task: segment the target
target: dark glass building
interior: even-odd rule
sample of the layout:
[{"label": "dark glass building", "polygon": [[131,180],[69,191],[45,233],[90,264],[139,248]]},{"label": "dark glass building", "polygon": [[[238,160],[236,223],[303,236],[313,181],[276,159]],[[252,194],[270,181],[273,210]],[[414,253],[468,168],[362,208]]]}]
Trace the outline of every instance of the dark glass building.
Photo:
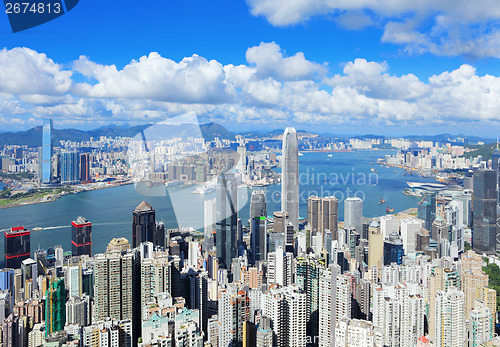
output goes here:
[{"label": "dark glass building", "polygon": [[496,184],[497,186],[497,172],[493,170],[476,170],[473,175],[473,220],[472,243],[473,250],[479,253],[495,254],[498,246],[497,237],[497,227],[496,223],[497,215],[496,211],[497,205]]},{"label": "dark glass building", "polygon": [[384,265],[389,265],[392,263],[396,263],[401,266],[404,254],[403,243],[401,237],[395,233],[391,233],[384,242],[383,250],[384,254]]},{"label": "dark glass building", "polygon": [[267,215],[267,211],[265,193],[263,190],[256,190],[252,192],[250,204],[250,217],[251,245],[254,265],[258,261],[266,261],[267,257],[267,223],[266,219]]},{"label": "dark glass building", "polygon": [[132,247],[135,248],[139,246],[143,242],[151,242],[155,245],[158,245],[160,243],[157,239],[156,230],[155,211],[151,205],[144,201],[140,204],[139,204],[133,212],[132,239]]},{"label": "dark glass building", "polygon": [[17,227],[13,227],[9,230],[4,233],[5,237],[4,244],[5,268],[20,268],[23,260],[30,258],[30,231],[22,226]]},{"label": "dark glass building", "polygon": [[89,153],[85,153],[80,155],[80,178],[81,182],[86,182],[90,181],[90,166]]},{"label": "dark glass building", "polygon": [[216,250],[220,268],[230,269],[233,257],[235,259],[237,252],[237,227],[238,223],[237,204],[237,181],[234,174],[222,174],[218,179],[216,194]]},{"label": "dark glass building", "polygon": [[72,221],[72,256],[78,256],[86,254],[90,257],[92,256],[92,223],[87,220],[83,217],[79,216],[76,221]]}]

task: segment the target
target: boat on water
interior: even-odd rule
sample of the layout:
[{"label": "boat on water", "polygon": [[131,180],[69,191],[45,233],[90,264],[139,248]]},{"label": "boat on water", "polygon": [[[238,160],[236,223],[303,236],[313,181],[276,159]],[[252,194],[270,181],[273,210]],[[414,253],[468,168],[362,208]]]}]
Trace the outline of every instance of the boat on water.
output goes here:
[{"label": "boat on water", "polygon": [[395,211],[394,208],[389,208],[389,206],[387,206],[386,211],[387,214],[392,213]]},{"label": "boat on water", "polygon": [[298,155],[300,156],[304,156],[302,155],[304,154],[299,152]]},{"label": "boat on water", "polygon": [[371,168],[371,171],[373,172],[377,172],[379,171],[373,168]]},{"label": "boat on water", "polygon": [[328,154],[328,157],[333,157],[333,155],[332,154]]},{"label": "boat on water", "polygon": [[381,197],[378,204],[380,205],[386,202],[385,198],[384,200],[383,197]]},{"label": "boat on water", "polygon": [[208,194],[215,191],[217,189],[213,186],[201,186],[203,187],[198,187],[196,190],[191,192],[191,193],[196,194]]},{"label": "boat on water", "polygon": [[44,229],[41,227],[37,227],[33,228],[33,231],[41,231]]}]

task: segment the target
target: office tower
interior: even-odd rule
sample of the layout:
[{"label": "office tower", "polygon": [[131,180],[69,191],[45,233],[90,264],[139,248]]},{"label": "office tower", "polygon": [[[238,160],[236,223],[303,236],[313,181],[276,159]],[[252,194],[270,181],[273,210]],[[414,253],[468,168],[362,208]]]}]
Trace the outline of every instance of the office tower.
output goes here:
[{"label": "office tower", "polygon": [[83,293],[81,293],[82,281],[82,274],[81,267],[78,265],[74,266],[67,266],[66,269],[65,277],[67,285],[69,297],[75,296],[79,296]]},{"label": "office tower", "polygon": [[402,264],[404,253],[403,242],[399,234],[391,233],[384,241],[383,249],[384,255],[384,265],[389,265],[392,263]]},{"label": "office tower", "polygon": [[348,230],[355,229],[359,233],[363,232],[362,231],[363,203],[363,201],[358,197],[350,197],[345,199],[344,206],[344,229]]},{"label": "office tower", "polygon": [[430,202],[424,202],[419,202],[417,206],[417,218],[418,218],[424,221],[424,227],[425,229],[430,231],[431,229],[431,222],[432,224],[431,217],[431,209]]},{"label": "office tower", "polygon": [[81,182],[89,182],[90,180],[90,156],[88,153],[84,153],[80,155],[80,161],[79,165],[80,169],[80,178]]},{"label": "office tower", "polygon": [[66,303],[66,324],[76,324],[81,326],[85,326],[89,325],[90,321],[90,314],[89,314],[91,310],[90,303],[91,302],[89,296],[84,295],[82,296],[71,296]]},{"label": "office tower", "polygon": [[[157,253],[151,258],[141,260],[141,272],[140,274],[141,278],[140,283],[141,287],[140,291],[141,299],[141,308],[146,306],[147,303],[155,302],[155,298],[161,293],[167,292],[172,293],[171,278],[171,268],[167,253],[162,253]],[[146,312],[142,311],[143,319],[147,317],[144,316]]]},{"label": "office tower", "polygon": [[380,218],[380,229],[382,233],[384,239],[389,235],[393,233],[398,233],[399,235],[400,227],[400,220],[396,218],[392,215],[385,215]]},{"label": "office tower", "polygon": [[412,253],[416,253],[416,248],[417,234],[422,227],[423,221],[419,219],[413,218],[408,218],[401,220],[401,235],[403,242],[403,246],[405,254]]},{"label": "office tower", "polygon": [[306,303],[307,325],[307,332],[308,336],[317,336],[318,332],[319,308],[319,279],[321,271],[325,269],[325,264],[323,259],[317,259],[312,255],[305,255],[307,256],[297,258],[295,265],[295,283],[306,293],[307,299]]},{"label": "office tower", "polygon": [[4,269],[0,269],[0,291],[6,291],[11,294],[10,295],[12,305],[9,304],[9,306],[13,306],[14,302],[15,287],[14,284],[14,273],[15,273],[14,269],[10,268],[2,268]]},{"label": "office tower", "polygon": [[435,325],[435,333],[434,342],[436,346],[464,346],[467,340],[465,308],[465,296],[463,292],[454,287],[450,287],[445,291],[440,290],[436,293],[435,306],[435,317],[434,322],[429,323]]},{"label": "office tower", "polygon": [[53,138],[52,139],[53,124],[52,119],[44,119],[43,123],[42,138],[42,147],[40,152],[39,161],[39,180],[41,184],[46,185],[50,185],[52,182],[52,168],[53,142],[52,144]]},{"label": "office tower", "polygon": [[22,261],[28,259],[30,256],[30,231],[22,226],[17,227],[12,227],[11,229],[4,232],[5,237],[4,242],[5,268],[20,268]]},{"label": "office tower", "polygon": [[94,314],[93,321],[105,320],[107,317],[118,320],[125,319],[132,319],[132,293],[133,295],[132,277],[134,258],[132,252],[122,255],[118,252],[103,254],[99,254],[95,256],[94,273]]},{"label": "office tower", "polygon": [[137,206],[133,212],[132,237],[132,248],[136,248],[142,243],[147,241],[152,242],[154,246],[159,245],[161,242],[157,234],[155,218],[155,211],[151,205],[144,201]]},{"label": "office tower", "polygon": [[368,258],[368,267],[371,268],[375,266],[380,270],[381,270],[383,263],[384,248],[383,245],[384,243],[383,234],[380,227],[378,226],[377,222],[374,222],[373,227],[370,227],[368,239],[368,245],[369,249]]},{"label": "office tower", "polygon": [[243,341],[243,323],[249,319],[249,301],[245,291],[239,291],[237,285],[233,284],[229,284],[226,288],[220,288],[218,296],[218,318],[219,322],[218,339],[218,347],[224,347],[237,345],[241,345]]},{"label": "office tower", "polygon": [[55,333],[64,329],[66,319],[65,304],[66,298],[66,294],[64,282],[64,279],[51,278],[49,283],[49,287],[45,294],[46,295],[45,310],[46,336],[50,336],[51,334]]},{"label": "office tower", "polygon": [[92,255],[92,223],[87,220],[83,217],[79,216],[76,220],[71,222],[72,228],[72,256],[80,256],[85,254],[91,257]]},{"label": "office tower", "polygon": [[251,195],[250,208],[250,222],[251,244],[253,259],[253,263],[265,261],[267,258],[267,212],[265,192],[262,190],[254,190]]},{"label": "office tower", "polygon": [[281,166],[282,170],[281,177],[281,210],[288,212],[289,219],[293,226],[295,231],[299,231],[299,170],[298,147],[298,140],[296,130],[292,126],[285,129],[283,137],[282,153]]},{"label": "office tower", "polygon": [[291,285],[283,288],[272,288],[263,294],[263,301],[262,314],[270,319],[274,337],[274,341],[273,346],[282,347],[289,346],[306,347],[306,294],[297,286]]},{"label": "office tower", "polygon": [[311,227],[311,231],[313,235],[319,234],[323,244],[324,240],[324,235],[325,230],[329,230],[332,234],[332,239],[337,239],[338,209],[338,201],[334,196],[322,198],[315,196],[310,196],[308,199],[307,222]]},{"label": "office tower", "polygon": [[472,244],[473,249],[479,253],[496,254],[497,247],[497,225],[496,223],[497,215],[496,211],[497,201],[496,189],[498,172],[491,170],[476,170],[473,175],[473,185],[474,189],[473,194],[473,221]]},{"label": "office tower", "polygon": [[334,265],[326,270],[321,270],[319,282],[319,347],[326,347],[335,346],[335,331],[337,310],[336,309],[336,290],[337,286],[336,281],[339,270],[338,266]]},{"label": "office tower", "polygon": [[198,269],[198,261],[199,243],[195,241],[192,241],[188,243],[188,266],[194,269]]},{"label": "office tower", "polygon": [[286,286],[292,284],[292,273],[293,271],[292,266],[293,258],[293,254],[288,252],[284,252],[283,247],[278,247],[275,252],[268,253],[267,270],[267,281],[268,285],[273,284],[278,284],[282,286]]},{"label": "office tower", "polygon": [[80,177],[79,158],[77,151],[62,151],[61,154],[61,184],[75,184],[80,181]]},{"label": "office tower", "polygon": [[215,231],[216,219],[216,199],[212,199],[208,200],[204,200],[204,233],[205,239],[214,237],[213,236],[213,232]]},{"label": "office tower", "polygon": [[217,225],[216,228],[216,246],[217,256],[219,260],[219,267],[229,269],[233,260],[237,255],[237,228],[238,224],[237,203],[237,199],[238,193],[237,188],[238,184],[235,175],[225,173],[218,177],[218,182],[216,190],[217,207],[216,216]]},{"label": "office tower", "polygon": [[275,211],[273,214],[274,224],[273,228],[275,233],[279,232],[280,233],[285,233],[286,231],[285,227],[288,223],[288,213],[285,211]]}]

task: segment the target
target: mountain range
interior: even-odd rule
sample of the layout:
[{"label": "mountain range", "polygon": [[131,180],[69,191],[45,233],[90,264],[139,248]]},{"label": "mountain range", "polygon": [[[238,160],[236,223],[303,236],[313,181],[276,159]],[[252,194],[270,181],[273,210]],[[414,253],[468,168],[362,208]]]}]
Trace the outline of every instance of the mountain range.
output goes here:
[{"label": "mountain range", "polygon": [[[132,137],[152,126],[152,124],[136,125],[137,126],[111,124],[94,130],[86,131],[75,129],[53,129],[54,144],[58,147],[59,141],[73,141],[77,142],[89,140],[91,138],[98,138],[102,136],[111,137]],[[30,147],[37,147],[41,146],[42,138],[42,126],[38,126],[25,131],[13,132],[0,132],[0,146],[7,145],[26,145]],[[236,134],[218,123],[212,122],[200,126],[201,132],[206,141],[211,141],[215,138],[227,139],[234,140]],[[453,139],[459,137],[465,137],[465,135],[438,134],[427,136],[423,135],[403,136],[410,140],[444,141],[448,139]],[[283,133],[285,129],[275,129],[270,131],[250,131],[237,133],[248,138],[258,139],[264,137],[275,137]],[[329,134],[315,134],[309,131],[296,130],[300,137],[321,137],[346,138],[346,136],[341,136]],[[483,138],[473,136],[468,138],[470,142],[476,142],[481,141],[487,143],[495,142],[491,139]],[[353,136],[353,138],[385,138],[384,136],[376,135],[366,135],[362,136]],[[181,129],[178,130],[182,133]]]}]

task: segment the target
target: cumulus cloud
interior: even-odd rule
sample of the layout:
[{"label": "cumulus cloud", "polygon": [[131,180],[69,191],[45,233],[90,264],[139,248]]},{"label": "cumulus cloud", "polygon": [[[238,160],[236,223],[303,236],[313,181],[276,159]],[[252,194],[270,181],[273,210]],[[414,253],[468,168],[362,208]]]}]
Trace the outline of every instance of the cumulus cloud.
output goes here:
[{"label": "cumulus cloud", "polygon": [[115,65],[104,66],[91,61],[88,57],[82,56],[72,65],[75,70],[83,75],[97,80],[96,84],[85,83],[76,85],[74,89],[75,94],[91,97],[110,98],[116,97],[127,98],[141,98],[190,103],[195,102],[215,103],[227,100],[228,96],[225,89],[224,78],[224,70],[222,65],[214,60],[209,61],[197,55],[185,58],[178,63],[172,60],[162,57],[155,51],[146,56],[142,56],[138,61],[133,61],[125,66],[122,70],[118,70]]},{"label": "cumulus cloud", "polygon": [[[313,124],[319,127],[382,125],[430,125],[477,120],[483,122],[500,122],[500,76],[479,75],[473,66],[465,64],[454,70],[446,71],[423,80],[412,74],[398,75],[391,73],[388,63],[369,61],[360,58],[344,63],[341,74],[330,74],[327,66],[306,60],[301,53],[287,58],[276,43],[263,44],[247,50],[248,65],[226,65],[194,55],[177,62],[153,53],[131,62],[120,70],[113,65],[98,64],[87,57],[81,57],[71,65],[73,69],[66,71],[43,54],[31,51],[30,55],[47,64],[34,65],[32,74],[51,81],[55,75],[70,76],[68,81],[64,78],[64,87],[53,87],[51,96],[36,88],[16,92],[15,88],[5,88],[0,91],[0,111],[2,117],[34,122],[41,117],[57,117],[60,124],[100,124],[111,122],[145,123],[159,121],[168,116],[194,111],[206,122],[215,120],[225,124],[299,124]],[[79,82],[70,78],[76,72],[88,78],[88,82]],[[47,74],[47,66],[51,67],[52,74]],[[10,56],[10,51],[4,51],[3,55]],[[16,124],[14,120],[4,124]],[[24,48],[13,51],[24,52]],[[270,67],[276,65],[277,72]]]},{"label": "cumulus cloud", "polygon": [[407,52],[414,54],[419,54],[427,52],[438,55],[468,55],[476,57],[500,57],[499,43],[500,39],[500,7],[496,0],[482,0],[472,1],[466,0],[444,1],[423,0],[417,1],[392,0],[247,0],[252,14],[256,16],[263,16],[274,26],[286,26],[305,22],[316,16],[327,15],[333,17],[339,26],[346,29],[354,30],[373,25],[385,27],[381,41],[402,45]]},{"label": "cumulus cloud", "polygon": [[292,56],[288,57],[284,57],[280,46],[274,42],[268,43],[261,42],[259,46],[249,48],[246,53],[246,58],[248,62],[256,67],[256,71],[259,75],[267,77],[271,76],[283,81],[294,80],[304,80],[313,79],[324,75],[326,71],[325,66],[306,60],[303,53],[299,52]]},{"label": "cumulus cloud", "polygon": [[67,92],[70,88],[72,84],[72,71],[63,70],[61,65],[57,64],[43,53],[39,53],[28,48],[14,48],[10,50],[4,49],[0,50],[0,91],[3,92],[17,94],[29,94],[56,95]]}]

